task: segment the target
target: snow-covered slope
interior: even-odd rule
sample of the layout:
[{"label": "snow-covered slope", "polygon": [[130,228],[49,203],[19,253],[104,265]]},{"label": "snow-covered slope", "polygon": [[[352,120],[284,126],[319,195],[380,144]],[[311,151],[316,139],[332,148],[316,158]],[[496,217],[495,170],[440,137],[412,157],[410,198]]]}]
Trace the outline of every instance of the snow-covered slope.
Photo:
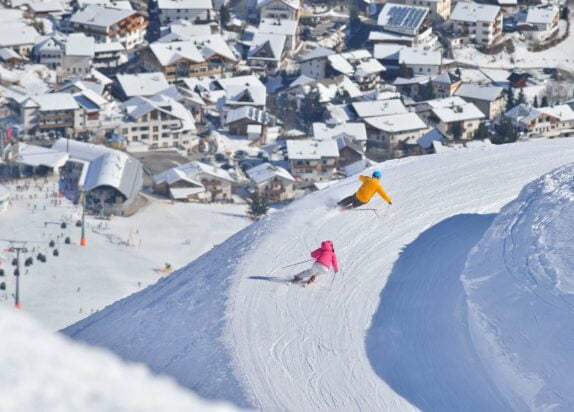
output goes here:
[{"label": "snow-covered slope", "polygon": [[[524,185],[543,174],[574,160],[574,140],[564,139],[464,150],[386,162],[380,166],[384,186],[393,198],[393,206],[385,206],[380,198],[370,204],[380,209],[380,219],[371,211],[337,212],[330,207],[337,200],[353,192],[358,186],[354,177],[308,197],[244,230],[186,267],[141,292],[131,296],[64,330],[74,338],[110,348],[124,358],[146,362],[153,370],[173,376],[182,384],[209,398],[232,400],[235,404],[267,410],[470,410],[490,410],[508,408],[507,399],[498,392],[486,369],[482,369],[468,332],[464,291],[460,279],[466,255],[490,225],[493,213],[515,198]],[[308,252],[326,238],[334,241],[342,269],[335,279],[326,276],[311,288],[287,287],[282,280],[307,266],[279,269],[308,258]]]},{"label": "snow-covered slope", "polygon": [[574,410],[574,377],[572,370],[574,359],[574,164],[552,172],[526,186],[517,199],[504,208],[469,258],[463,279],[468,298],[471,331],[483,363],[489,370],[491,376],[514,410]]},{"label": "snow-covered slope", "polygon": [[42,327],[26,315],[16,311],[1,308],[0,313],[0,333],[1,339],[0,362],[0,411],[5,412],[93,412],[112,411],[116,412],[203,411],[230,411],[236,409],[226,405],[209,403],[180,388],[169,379],[154,377],[144,366],[126,365],[115,356],[98,349],[87,348]]}]

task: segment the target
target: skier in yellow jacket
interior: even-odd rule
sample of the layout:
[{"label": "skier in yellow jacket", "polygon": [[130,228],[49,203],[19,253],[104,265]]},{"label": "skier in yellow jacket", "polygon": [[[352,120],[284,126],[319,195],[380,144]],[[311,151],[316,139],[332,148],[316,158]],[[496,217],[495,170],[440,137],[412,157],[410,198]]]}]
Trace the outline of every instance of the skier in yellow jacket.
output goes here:
[{"label": "skier in yellow jacket", "polygon": [[345,198],[338,203],[338,206],[345,208],[355,208],[363,205],[369,202],[373,196],[377,193],[390,205],[392,204],[392,200],[383,189],[379,182],[382,176],[380,171],[374,171],[372,177],[364,176],[359,176],[359,180],[363,183],[362,184],[358,191],[354,194]]}]

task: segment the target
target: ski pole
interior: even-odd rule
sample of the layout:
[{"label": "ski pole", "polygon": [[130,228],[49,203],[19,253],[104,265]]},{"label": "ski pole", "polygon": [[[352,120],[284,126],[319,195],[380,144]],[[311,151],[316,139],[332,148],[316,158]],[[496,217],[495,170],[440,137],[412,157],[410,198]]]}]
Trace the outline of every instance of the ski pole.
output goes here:
[{"label": "ski pole", "polygon": [[285,266],[281,267],[281,269],[282,269],[294,266],[305,263],[315,260],[313,259],[314,258],[303,261],[292,264]]},{"label": "ski pole", "polygon": [[329,292],[331,291],[334,283],[335,277],[335,276],[337,272],[333,272],[333,275],[331,283],[329,290]]}]

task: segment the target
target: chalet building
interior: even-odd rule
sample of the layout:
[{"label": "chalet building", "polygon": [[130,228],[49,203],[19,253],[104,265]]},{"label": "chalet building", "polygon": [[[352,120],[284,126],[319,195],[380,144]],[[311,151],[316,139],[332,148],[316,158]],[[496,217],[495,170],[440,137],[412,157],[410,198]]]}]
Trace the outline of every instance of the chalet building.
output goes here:
[{"label": "chalet building", "polygon": [[440,75],[436,76],[431,79],[432,87],[435,98],[444,98],[453,96],[456,91],[462,83],[462,81],[460,77],[448,71],[443,71]]},{"label": "chalet building", "polygon": [[407,142],[415,142],[428,128],[424,121],[415,113],[410,112],[383,116],[368,117],[365,120],[367,128],[369,146],[389,150],[394,150],[401,144]]},{"label": "chalet building", "polygon": [[[425,102],[430,108],[430,115],[426,118],[430,125],[434,127],[445,136],[450,139],[471,140],[482,121],[487,116],[474,104],[468,102],[457,96],[451,98],[432,100]],[[459,136],[455,136],[458,132]]]},{"label": "chalet building", "polygon": [[157,9],[159,13],[159,18],[161,26],[167,26],[169,23],[180,20],[198,23],[199,22],[206,22],[215,18],[215,11],[211,0],[157,0]]},{"label": "chalet building", "polygon": [[307,53],[303,54],[299,60],[299,67],[302,75],[312,79],[319,80],[323,79],[327,76],[328,56],[335,54],[336,52],[330,49],[319,47],[316,48]]},{"label": "chalet building", "polygon": [[159,94],[149,97],[136,96],[123,103],[121,109],[124,116],[121,133],[127,141],[128,146],[133,143],[142,144],[151,149],[167,148],[174,147],[190,151],[197,144],[195,120],[190,112],[179,102],[167,95]]},{"label": "chalet building", "polygon": [[339,152],[336,141],[329,140],[319,141],[318,140],[287,140],[287,155],[289,162],[291,174],[297,178],[306,182],[327,181],[334,178],[338,168]]},{"label": "chalet building", "polygon": [[232,189],[235,182],[228,172],[220,168],[216,167],[197,161],[194,161],[178,166],[161,173],[157,175],[153,176],[153,190],[157,193],[171,198],[175,200],[192,201],[205,201],[209,202],[218,201],[232,201]]},{"label": "chalet building", "polygon": [[111,8],[98,5],[87,5],[72,15],[70,21],[73,31],[82,32],[89,36],[94,37],[97,43],[111,43],[118,42],[122,44],[126,50],[130,50],[143,42],[148,23],[145,17],[141,14],[135,11],[131,10]]},{"label": "chalet building", "polygon": [[298,21],[300,17],[301,1],[299,0],[258,0],[256,8],[259,12],[261,19],[274,19]]},{"label": "chalet building", "polygon": [[247,170],[246,173],[250,180],[252,188],[260,193],[270,202],[279,202],[291,200],[295,197],[295,178],[284,168],[267,163],[263,163],[255,167]]},{"label": "chalet building", "polygon": [[529,135],[532,136],[557,137],[574,136],[574,110],[567,104],[563,104],[551,107],[532,108],[529,113],[518,120],[518,127]]},{"label": "chalet building", "polygon": [[[251,138],[259,138],[263,133],[265,128],[272,124],[272,118],[270,114],[266,112],[250,106],[244,106],[239,108],[228,111],[225,118],[225,124],[232,135],[248,135],[250,130],[252,131]],[[253,132],[254,128],[249,126],[253,126],[255,125],[259,126],[259,136],[254,135]]]},{"label": "chalet building", "polygon": [[202,76],[220,75],[237,62],[236,57],[220,34],[216,35],[198,36],[193,38],[193,40],[162,43],[157,42],[152,44],[141,53],[141,60],[146,70],[152,72],[163,72],[170,83],[183,78]]},{"label": "chalet building", "polygon": [[474,103],[488,119],[494,120],[502,114],[505,108],[506,102],[505,90],[501,87],[497,86],[484,86],[472,84],[462,84],[453,95],[461,97],[467,102]]}]

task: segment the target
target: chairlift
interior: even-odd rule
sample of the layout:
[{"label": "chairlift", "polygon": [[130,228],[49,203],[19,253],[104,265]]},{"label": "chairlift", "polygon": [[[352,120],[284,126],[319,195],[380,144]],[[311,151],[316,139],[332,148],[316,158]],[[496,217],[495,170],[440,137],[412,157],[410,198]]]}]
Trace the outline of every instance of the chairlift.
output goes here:
[{"label": "chairlift", "polygon": [[1,277],[5,276],[5,272],[4,269],[0,269],[0,277]]},{"label": "chairlift", "polygon": [[0,285],[0,290],[6,290],[6,286],[5,282],[1,282]]},{"label": "chairlift", "polygon": [[61,229],[66,229],[67,225],[65,222],[62,222],[61,225]]},{"label": "chairlift", "polygon": [[32,265],[33,263],[33,258],[31,257],[27,257],[29,258],[26,258],[25,262],[25,266],[28,267]]},{"label": "chairlift", "polygon": [[57,257],[58,255],[59,257],[59,253],[58,249],[54,249],[53,252],[53,256]]},{"label": "chairlift", "polygon": [[50,240],[49,245],[50,249],[51,248],[55,247],[55,242],[54,240]]}]

